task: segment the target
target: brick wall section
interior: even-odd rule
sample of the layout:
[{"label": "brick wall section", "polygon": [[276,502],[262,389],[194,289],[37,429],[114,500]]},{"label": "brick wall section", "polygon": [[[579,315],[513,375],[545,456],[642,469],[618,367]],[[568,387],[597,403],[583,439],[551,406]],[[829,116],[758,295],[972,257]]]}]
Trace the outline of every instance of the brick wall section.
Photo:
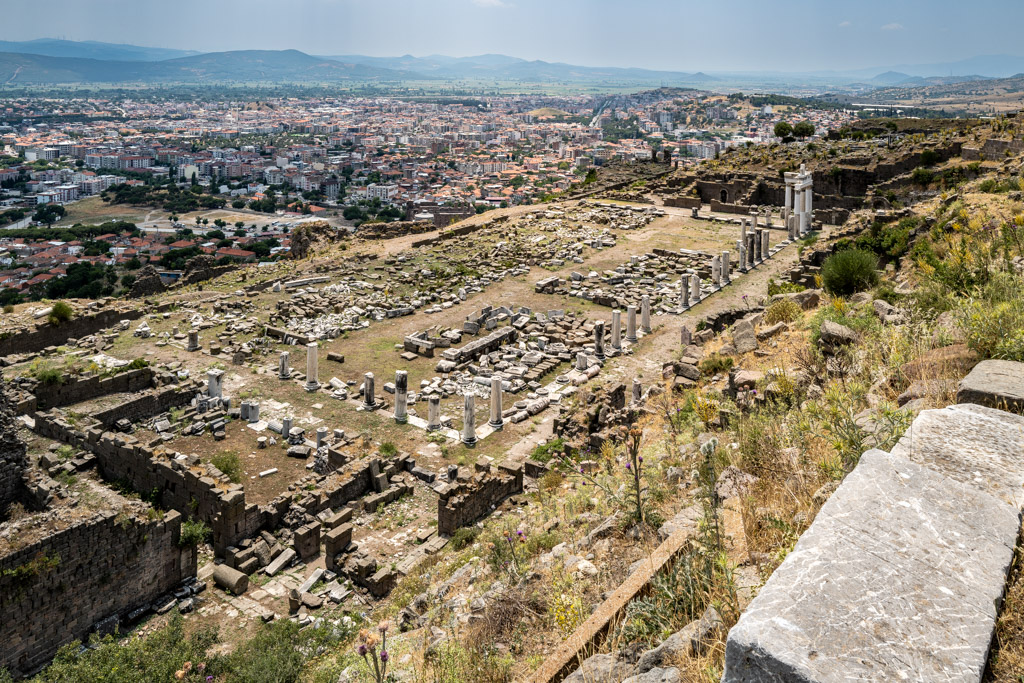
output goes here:
[{"label": "brick wall section", "polygon": [[[106,513],[68,528],[0,559],[0,664],[0,668],[8,667],[16,677],[27,674],[46,663],[61,645],[86,636],[97,621],[145,605],[196,573],[195,549],[178,547],[181,517],[178,512],[168,512],[163,519],[152,520],[138,519],[118,520],[114,513]],[[58,566],[21,581],[3,572],[23,566],[42,554],[60,557]]]},{"label": "brick wall section", "polygon": [[9,336],[0,335],[0,356],[19,353],[36,352],[46,347],[60,345],[72,338],[78,338],[104,331],[122,320],[135,320],[142,317],[146,311],[139,309],[129,309],[125,310],[107,309],[91,315],[81,315],[59,325],[55,326],[45,323],[39,325],[33,330],[12,332]]},{"label": "brick wall section", "polygon": [[523,492],[523,472],[521,464],[517,469],[502,465],[495,470],[477,473],[470,482],[457,482],[449,485],[440,494],[438,505],[438,535],[451,536],[457,529],[466,526],[491,513],[491,506],[496,506],[508,497]]}]

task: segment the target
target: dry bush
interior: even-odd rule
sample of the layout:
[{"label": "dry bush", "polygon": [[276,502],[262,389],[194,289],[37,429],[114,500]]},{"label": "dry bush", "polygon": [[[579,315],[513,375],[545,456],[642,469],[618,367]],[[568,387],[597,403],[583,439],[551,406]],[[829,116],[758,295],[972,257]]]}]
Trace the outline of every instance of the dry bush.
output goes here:
[{"label": "dry bush", "polygon": [[997,683],[1019,683],[1024,680],[1024,553],[1019,542],[1014,565],[1010,574],[1007,592],[997,624],[995,638],[995,648],[990,657],[990,667],[984,680]]}]

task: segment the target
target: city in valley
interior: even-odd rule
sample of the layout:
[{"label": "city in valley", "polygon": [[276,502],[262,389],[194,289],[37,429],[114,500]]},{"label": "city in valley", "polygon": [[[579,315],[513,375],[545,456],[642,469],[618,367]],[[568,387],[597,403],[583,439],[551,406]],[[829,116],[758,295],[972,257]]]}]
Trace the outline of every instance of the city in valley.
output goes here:
[{"label": "city in valley", "polygon": [[[297,0],[287,15],[259,1],[241,11],[189,1],[163,10],[102,0],[89,9],[61,0],[5,10],[0,47],[0,680],[376,683],[630,683],[828,681],[1022,681],[1024,657],[1024,57],[988,54],[992,43],[1012,44],[1024,10],[1003,0],[983,2],[1005,19],[995,28],[964,7],[867,2],[884,20],[857,19],[838,6],[772,17],[745,0],[723,32],[661,33],[659,25],[722,25],[714,8],[650,1],[634,16],[603,0],[581,9],[526,0],[440,0],[430,10],[406,0],[356,6]],[[559,30],[557,41],[534,35],[538,20]],[[956,47],[935,41],[955,30]]]}]

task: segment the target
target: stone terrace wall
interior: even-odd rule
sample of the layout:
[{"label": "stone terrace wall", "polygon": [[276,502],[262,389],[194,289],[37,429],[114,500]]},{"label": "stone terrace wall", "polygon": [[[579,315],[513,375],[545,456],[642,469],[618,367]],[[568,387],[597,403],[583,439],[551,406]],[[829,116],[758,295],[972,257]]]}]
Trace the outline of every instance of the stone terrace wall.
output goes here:
[{"label": "stone terrace wall", "polygon": [[51,408],[69,405],[116,393],[138,392],[150,388],[155,372],[147,367],[127,371],[108,377],[97,375],[80,379],[74,379],[61,384],[38,384],[33,390],[40,408]]},{"label": "stone terrace wall", "polygon": [[476,474],[471,481],[451,484],[440,493],[438,504],[438,535],[451,536],[459,528],[466,526],[491,513],[491,508],[510,496],[523,492],[523,471],[522,464],[516,469],[501,464],[496,471],[482,472]]},{"label": "stone terrace wall", "polygon": [[[171,511],[159,520],[120,520],[111,512],[75,525],[1,558],[0,569],[0,668],[7,667],[16,677],[28,674],[46,663],[61,645],[87,636],[96,622],[145,604],[168,592],[187,577],[196,575],[196,555],[193,548],[179,548],[181,514]],[[56,566],[19,576],[11,573],[42,557],[56,559]]]},{"label": "stone terrace wall", "polygon": [[94,413],[93,417],[102,424],[109,427],[122,418],[126,418],[134,422],[162,413],[174,407],[180,407],[189,404],[198,391],[198,386],[191,383],[183,386],[172,386],[151,390],[132,400],[120,404],[104,411]]},{"label": "stone terrace wall", "polygon": [[50,346],[60,345],[72,338],[78,338],[101,332],[123,320],[134,320],[142,317],[146,313],[142,308],[121,310],[115,309],[106,309],[90,315],[81,315],[57,326],[46,323],[36,326],[35,330],[17,331],[8,331],[0,334],[0,356],[30,352],[35,352]]}]

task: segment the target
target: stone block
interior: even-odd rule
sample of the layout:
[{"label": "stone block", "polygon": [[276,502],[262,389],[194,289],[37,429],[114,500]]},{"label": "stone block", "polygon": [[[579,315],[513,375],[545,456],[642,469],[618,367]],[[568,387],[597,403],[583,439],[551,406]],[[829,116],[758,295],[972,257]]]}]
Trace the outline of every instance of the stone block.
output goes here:
[{"label": "stone block", "polygon": [[321,524],[315,522],[304,525],[295,530],[293,540],[293,546],[301,560],[305,560],[317,556],[319,552]]},{"label": "stone block", "polygon": [[1020,524],[1019,510],[969,484],[961,483],[900,456],[875,450],[864,453],[857,467],[827,501],[808,530],[745,611],[728,636],[723,682],[891,680],[981,680]]},{"label": "stone block", "polygon": [[273,576],[279,572],[289,564],[296,557],[296,553],[292,548],[287,548],[282,551],[264,570],[268,576]]},{"label": "stone block", "polygon": [[972,403],[1024,414],[1024,363],[1001,360],[986,360],[977,364],[965,378],[960,382],[957,395],[957,403]]}]

